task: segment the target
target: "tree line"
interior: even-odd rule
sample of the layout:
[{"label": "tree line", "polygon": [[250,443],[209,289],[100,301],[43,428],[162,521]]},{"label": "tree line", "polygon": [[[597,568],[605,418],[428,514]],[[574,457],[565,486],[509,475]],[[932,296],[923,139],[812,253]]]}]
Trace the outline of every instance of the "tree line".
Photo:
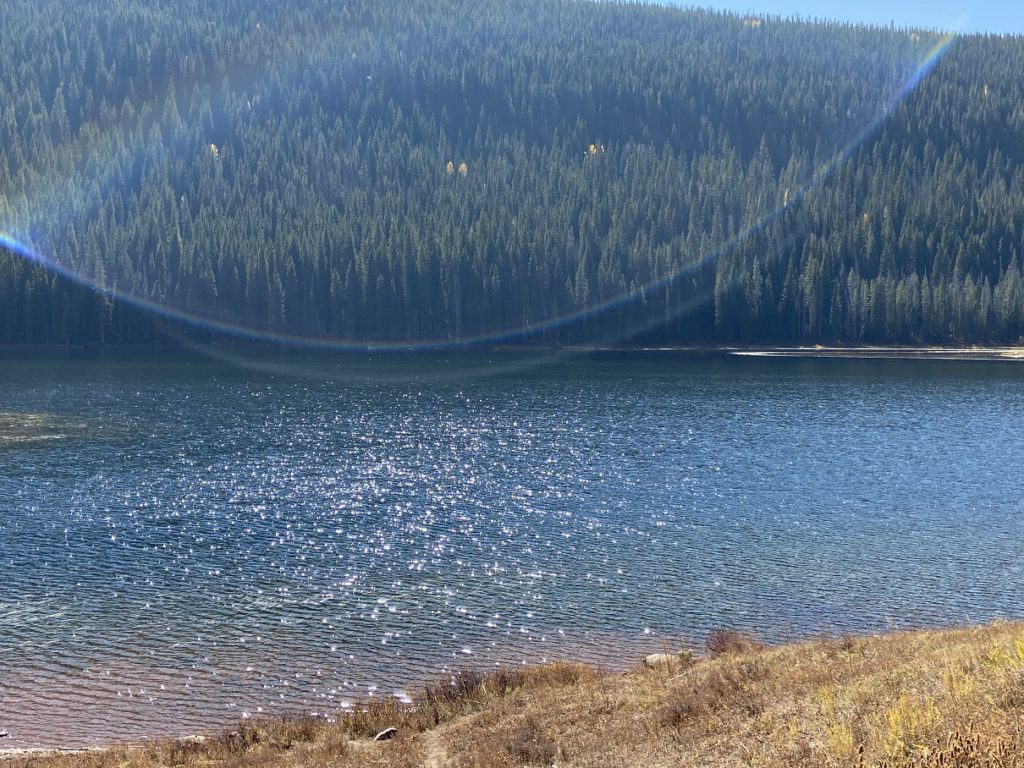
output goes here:
[{"label": "tree line", "polygon": [[937,33],[760,18],[642,4],[567,0],[343,0],[7,0],[0,40],[0,229],[36,254],[0,252],[0,344],[146,343],[182,336],[203,341],[236,329],[271,336],[377,342],[516,340],[551,343],[830,342],[852,343],[1013,342],[1024,336],[1024,40],[992,36],[964,37],[946,45]]}]

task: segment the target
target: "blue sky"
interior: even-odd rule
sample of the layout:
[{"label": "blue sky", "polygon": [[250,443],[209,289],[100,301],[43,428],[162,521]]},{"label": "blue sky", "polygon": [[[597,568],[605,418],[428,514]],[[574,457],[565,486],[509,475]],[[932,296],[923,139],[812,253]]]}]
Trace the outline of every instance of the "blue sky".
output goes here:
[{"label": "blue sky", "polygon": [[717,8],[741,13],[752,12],[760,14],[830,19],[886,25],[893,22],[898,26],[922,27],[967,32],[982,32],[1024,34],[1024,0],[915,0],[674,0],[677,5]]}]

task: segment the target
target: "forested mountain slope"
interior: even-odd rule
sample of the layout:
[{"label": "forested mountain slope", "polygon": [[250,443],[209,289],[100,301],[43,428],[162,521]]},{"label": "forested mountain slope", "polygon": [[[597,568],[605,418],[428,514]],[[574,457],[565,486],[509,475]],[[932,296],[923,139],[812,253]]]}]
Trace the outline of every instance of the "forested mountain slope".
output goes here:
[{"label": "forested mountain slope", "polygon": [[9,249],[0,255],[0,343],[146,342],[163,337],[167,322],[116,299],[128,296],[179,315],[274,336],[373,342],[443,342],[468,339],[558,342],[1016,342],[1024,332],[1024,39],[973,36],[946,43],[935,33],[798,23],[629,4],[539,0],[6,0],[0,34],[0,226]]}]

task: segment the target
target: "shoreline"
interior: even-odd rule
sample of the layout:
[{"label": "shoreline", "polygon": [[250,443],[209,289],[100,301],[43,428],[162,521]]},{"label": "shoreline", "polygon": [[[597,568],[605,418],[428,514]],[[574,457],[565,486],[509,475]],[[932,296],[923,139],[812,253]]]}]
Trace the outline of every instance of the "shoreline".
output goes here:
[{"label": "shoreline", "polygon": [[480,354],[538,354],[542,355],[637,354],[719,355],[741,357],[832,359],[848,359],[1024,361],[1024,345],[924,345],[792,345],[695,344],[683,345],[624,345],[496,344],[476,346],[444,346],[416,348],[381,347],[373,346],[335,350],[318,347],[213,343],[183,346],[167,345],[110,345],[106,346],[22,345],[0,345],[0,358],[24,359],[61,357],[116,358],[134,353],[148,352],[156,356],[167,353],[206,357],[208,353],[229,350],[245,353],[295,353],[356,358],[370,355],[396,359],[443,354],[469,355]]},{"label": "shoreline", "polygon": [[717,354],[736,357],[838,359],[942,360],[1005,361],[1024,361],[1024,346],[972,346],[966,347],[944,346],[888,346],[882,345],[853,347],[814,345],[792,346],[758,346],[724,345],[720,346],[595,346],[591,347],[571,346],[557,348],[558,352],[601,353]]},{"label": "shoreline", "polygon": [[[266,718],[184,737],[167,737],[82,748],[0,748],[0,765],[15,768],[167,768],[183,765],[301,768],[310,764],[353,768],[370,764],[385,768],[414,766],[563,764],[584,766],[636,764],[640,755],[652,766],[700,765],[718,768],[735,765],[737,742],[756,732],[757,763],[795,768],[813,757],[818,765],[911,765],[886,761],[897,757],[950,758],[984,753],[1007,759],[999,765],[1022,765],[1024,748],[1016,739],[1012,711],[1024,659],[1024,622],[998,621],[990,624],[821,638],[766,646],[745,635],[720,629],[698,658],[686,650],[640,657],[624,673],[610,673],[573,663],[556,663],[519,670],[457,673],[430,686],[410,705],[381,701],[333,718]],[[912,764],[937,768],[946,760]],[[542,753],[543,763],[528,757]]]},{"label": "shoreline", "polygon": [[[648,661],[655,657],[664,657],[670,648],[663,639],[660,644],[634,646],[616,665],[609,667],[596,660],[579,655],[541,660],[523,665],[514,663],[484,668],[466,666],[411,680],[403,688],[412,697],[384,696],[353,699],[349,705],[312,716],[325,722],[345,719],[358,712],[372,710],[380,705],[389,706],[408,712],[419,712],[430,703],[424,693],[450,679],[466,676],[486,678],[503,672],[528,676],[540,674],[552,668],[575,668],[606,678],[627,678],[649,670]],[[6,737],[0,739],[0,768],[15,758],[40,758],[83,755],[119,751],[143,750],[163,744],[197,744],[221,738],[243,725],[286,723],[305,716],[297,712],[277,712],[217,723],[207,723],[196,729],[170,730],[135,736],[111,734],[103,740],[68,746],[60,744],[5,747],[3,743],[16,735],[0,728]],[[899,639],[921,634],[951,634],[970,631],[982,631],[1001,626],[1024,628],[1024,621],[998,619],[984,624],[940,624],[861,633],[836,630],[837,634],[800,635],[773,641],[763,641],[747,631],[719,630],[747,650],[757,649],[769,652],[784,652],[823,642],[894,642]],[[716,653],[710,645],[693,646],[687,643],[667,655],[687,657],[690,663],[699,665],[714,660]]]},{"label": "shoreline", "polygon": [[[6,748],[0,747],[0,763],[11,759],[23,757],[27,758],[34,757],[51,757],[101,752],[124,746],[112,743],[106,745],[84,748],[46,747],[12,748]],[[129,745],[129,748],[140,748],[142,745]]]},{"label": "shoreline", "polygon": [[784,357],[797,358],[929,360],[1003,361],[1024,362],[1024,347],[891,347],[881,346],[859,347],[837,347],[811,346],[809,347],[777,347],[756,349],[750,348],[740,348],[729,350],[729,354],[737,356],[762,357]]}]

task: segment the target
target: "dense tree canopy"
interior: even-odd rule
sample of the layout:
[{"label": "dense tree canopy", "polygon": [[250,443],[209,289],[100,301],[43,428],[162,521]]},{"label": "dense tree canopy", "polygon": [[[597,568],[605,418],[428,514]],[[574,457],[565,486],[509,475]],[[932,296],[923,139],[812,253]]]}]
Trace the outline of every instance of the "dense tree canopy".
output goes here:
[{"label": "dense tree canopy", "polygon": [[1024,40],[993,37],[958,38],[927,67],[942,40],[935,33],[793,22],[630,4],[541,0],[6,0],[0,39],[0,229],[50,263],[47,268],[13,249],[0,255],[0,343],[144,342],[159,339],[168,326],[157,315],[117,300],[126,296],[194,318],[286,336],[380,342],[496,338],[560,342],[1012,342],[1024,335]]}]

